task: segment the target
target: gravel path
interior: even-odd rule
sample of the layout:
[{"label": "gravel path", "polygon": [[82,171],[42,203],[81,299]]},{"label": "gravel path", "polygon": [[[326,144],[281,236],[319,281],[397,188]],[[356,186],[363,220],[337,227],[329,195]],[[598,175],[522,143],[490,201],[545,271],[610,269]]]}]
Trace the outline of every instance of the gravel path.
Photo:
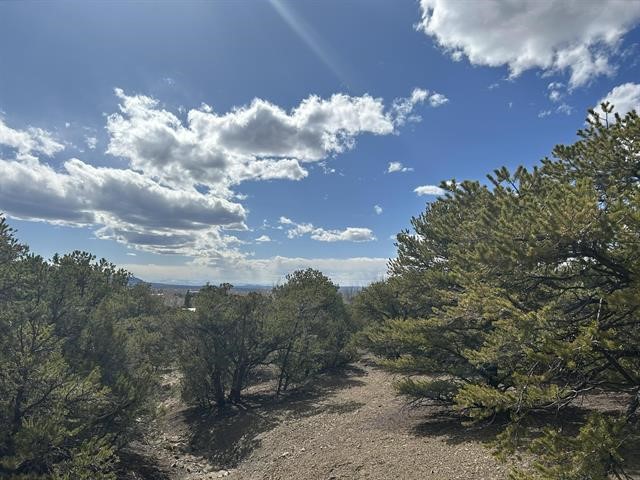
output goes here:
[{"label": "gravel path", "polygon": [[456,418],[430,407],[410,408],[394,394],[391,384],[393,376],[366,364],[357,364],[345,373],[324,377],[314,383],[313,390],[300,391],[277,401],[257,391],[248,396],[246,407],[225,417],[204,417],[186,409],[172,396],[165,401],[166,416],[155,424],[147,441],[136,448],[136,456],[141,466],[129,474],[125,478],[187,480],[221,478],[252,480],[407,479],[507,479],[507,467],[494,459],[482,441],[490,432],[462,427]]}]

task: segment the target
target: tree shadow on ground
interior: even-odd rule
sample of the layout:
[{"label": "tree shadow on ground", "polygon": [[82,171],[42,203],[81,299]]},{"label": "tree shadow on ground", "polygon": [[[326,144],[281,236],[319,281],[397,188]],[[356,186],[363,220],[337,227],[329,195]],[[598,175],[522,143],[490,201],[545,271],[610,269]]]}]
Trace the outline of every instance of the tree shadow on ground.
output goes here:
[{"label": "tree shadow on ground", "polygon": [[247,395],[241,405],[235,405],[223,411],[204,412],[198,409],[191,409],[185,412],[185,418],[191,432],[191,436],[188,447],[191,453],[208,459],[211,464],[221,468],[234,468],[261,444],[260,435],[274,428],[284,420],[304,418],[324,413],[348,413],[358,409],[364,404],[357,402],[330,403],[326,401],[327,397],[342,389],[365,385],[359,378],[366,375],[366,371],[356,366],[349,366],[338,370],[327,373],[315,378],[306,385],[276,398],[273,393],[260,392]]},{"label": "tree shadow on ground", "polygon": [[154,459],[140,453],[127,450],[119,453],[120,461],[120,468],[117,472],[117,478],[121,480],[136,480],[141,479],[168,480],[172,478],[157,465]]},{"label": "tree shadow on ground", "polygon": [[622,453],[622,457],[624,458],[624,462],[623,466],[626,474],[632,478],[640,478],[640,445],[636,444],[634,445],[626,445]]},{"label": "tree shadow on ground", "polygon": [[472,425],[468,424],[469,418],[462,415],[460,413],[445,407],[432,407],[419,407],[425,409],[426,413],[422,421],[412,428],[412,433],[418,436],[426,436],[441,437],[449,444],[457,445],[471,441],[486,443],[491,442],[503,430],[506,425],[506,419],[502,418],[496,418],[491,421],[487,421]]}]

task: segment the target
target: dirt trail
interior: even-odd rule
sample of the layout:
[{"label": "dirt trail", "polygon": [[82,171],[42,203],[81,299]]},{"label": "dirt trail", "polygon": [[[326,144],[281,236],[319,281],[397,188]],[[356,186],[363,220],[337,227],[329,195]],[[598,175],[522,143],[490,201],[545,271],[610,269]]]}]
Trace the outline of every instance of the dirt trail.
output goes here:
[{"label": "dirt trail", "polygon": [[326,376],[314,383],[313,388],[297,392],[277,401],[263,391],[250,394],[245,407],[224,417],[199,415],[187,409],[176,399],[174,386],[164,404],[167,414],[153,424],[148,439],[137,446],[131,460],[140,466],[126,476],[130,479],[188,480],[222,478],[250,480],[381,479],[506,479],[508,468],[494,459],[482,441],[490,432],[462,427],[457,419],[435,409],[426,407],[410,408],[393,394],[391,375],[374,367],[360,363],[335,376]]}]

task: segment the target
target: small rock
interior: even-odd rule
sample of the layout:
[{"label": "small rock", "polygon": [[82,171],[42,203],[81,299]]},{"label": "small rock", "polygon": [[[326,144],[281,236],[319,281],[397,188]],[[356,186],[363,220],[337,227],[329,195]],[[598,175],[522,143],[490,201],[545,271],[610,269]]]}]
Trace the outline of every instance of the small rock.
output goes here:
[{"label": "small rock", "polygon": [[286,451],[280,455],[282,456],[280,457],[286,457],[290,455],[290,452]]}]

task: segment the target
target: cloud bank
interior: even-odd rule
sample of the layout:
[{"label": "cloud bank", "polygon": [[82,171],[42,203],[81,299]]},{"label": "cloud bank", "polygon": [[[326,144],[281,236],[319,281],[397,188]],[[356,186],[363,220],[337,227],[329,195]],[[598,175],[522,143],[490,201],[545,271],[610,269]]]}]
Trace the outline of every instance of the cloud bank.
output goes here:
[{"label": "cloud bank", "polygon": [[[231,188],[241,182],[278,179],[299,180],[309,175],[303,164],[323,161],[355,146],[356,137],[363,134],[390,135],[406,122],[419,120],[413,110],[422,103],[438,104],[441,95],[416,88],[409,97],[394,100],[388,109],[381,98],[336,94],[326,99],[311,95],[289,111],[262,99],[254,99],[250,104],[219,114],[207,105],[186,112],[186,125],[176,115],[162,107],[158,100],[144,95],[128,95],[121,89],[115,89],[119,101],[118,112],[107,116],[108,154],[126,159],[129,168],[95,167],[75,158],[65,161],[57,170],[34,155],[53,156],[65,148],[51,133],[38,128],[13,129],[0,120],[0,145],[14,152],[13,158],[0,158],[0,209],[17,218],[77,226],[95,225],[97,237],[112,239],[150,252],[202,256],[240,255],[237,238],[223,233],[225,229],[245,229],[246,211]],[[375,238],[369,229],[350,227],[343,231],[314,228],[310,237],[319,241],[369,241]],[[93,136],[88,145],[94,148],[97,142]]]},{"label": "cloud bank", "polygon": [[[159,100],[145,95],[132,95],[115,88],[119,108],[106,119],[107,154],[125,161],[124,167],[93,166],[77,158],[64,158],[65,144],[49,131],[33,127],[15,129],[0,119],[0,211],[14,218],[71,226],[91,226],[97,238],[114,240],[135,249],[160,254],[180,255],[198,262],[211,272],[240,265],[252,275],[263,267],[274,279],[294,266],[306,266],[306,260],[281,257],[259,260],[241,248],[244,243],[232,232],[246,229],[248,213],[242,203],[245,197],[235,192],[234,187],[245,181],[301,180],[309,175],[307,164],[324,162],[355,147],[359,135],[396,135],[404,124],[421,120],[416,109],[421,105],[436,107],[449,101],[443,94],[415,88],[408,97],[395,99],[390,104],[369,95],[353,96],[339,93],[326,98],[311,95],[289,110],[260,98],[226,112],[218,112],[208,105],[175,114],[165,108]],[[290,222],[287,232],[288,239],[306,235],[319,242],[368,242],[376,239],[372,231],[363,227],[331,229]],[[98,138],[86,136],[85,141],[89,149],[97,148]],[[263,234],[254,241],[267,244],[272,239]],[[381,259],[374,259],[376,274],[381,271]],[[366,259],[346,259],[359,264],[369,265]],[[337,260],[333,259],[332,268],[341,275]],[[315,265],[325,264],[330,260],[313,260]]]}]

